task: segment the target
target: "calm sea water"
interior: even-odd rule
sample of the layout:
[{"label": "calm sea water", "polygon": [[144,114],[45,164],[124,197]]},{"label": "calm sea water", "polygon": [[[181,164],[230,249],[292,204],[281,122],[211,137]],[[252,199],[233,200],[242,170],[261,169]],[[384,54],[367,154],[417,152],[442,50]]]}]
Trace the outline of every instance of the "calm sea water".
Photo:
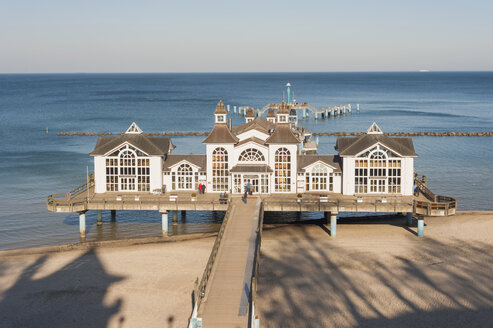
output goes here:
[{"label": "calm sea water", "polygon": [[[291,82],[298,102],[306,101],[318,107],[360,103],[361,112],[326,120],[305,120],[302,125],[315,131],[365,131],[374,120],[385,131],[493,131],[493,72],[425,73],[314,73],[252,74],[68,74],[46,75],[0,75],[0,249],[61,244],[79,241],[78,216],[47,212],[44,199],[48,194],[68,191],[85,182],[86,166],[92,167],[92,159],[88,154],[96,143],[96,137],[62,137],[55,134],[60,131],[122,132],[135,120],[144,131],[208,131],[212,128],[214,107],[221,97],[226,104],[261,106],[281,99],[286,82]],[[430,186],[435,193],[457,197],[461,210],[491,210],[493,189],[493,137],[414,137],[414,145],[419,156],[415,161],[417,171],[428,176]],[[88,212],[88,240],[97,240],[160,235],[160,215],[156,212],[119,212],[117,224],[109,222],[109,213],[104,213],[103,227],[96,227],[95,213]],[[170,228],[173,234],[216,230],[222,219],[222,213],[189,212]],[[205,153],[202,137],[174,137],[175,153]],[[320,137],[320,153],[334,153],[335,137]],[[309,219],[320,215],[311,213],[302,216]],[[236,115],[233,123],[238,124],[244,120]],[[49,127],[49,136],[45,135],[45,127]]]}]

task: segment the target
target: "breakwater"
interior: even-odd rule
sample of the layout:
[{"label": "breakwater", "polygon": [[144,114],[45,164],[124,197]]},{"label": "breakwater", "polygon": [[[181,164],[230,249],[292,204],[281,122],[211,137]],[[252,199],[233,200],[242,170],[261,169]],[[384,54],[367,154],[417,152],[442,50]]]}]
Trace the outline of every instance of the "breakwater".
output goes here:
[{"label": "breakwater", "polygon": [[[384,133],[385,135],[392,136],[431,136],[442,137],[446,136],[469,137],[493,137],[493,131],[485,131],[483,132],[404,132]],[[145,133],[146,135],[155,136],[207,136],[210,132],[170,132],[162,131],[164,132]],[[124,133],[100,132],[58,132],[57,136],[103,136],[120,135]],[[358,136],[363,134],[363,132],[320,132],[312,134],[315,136]]]}]

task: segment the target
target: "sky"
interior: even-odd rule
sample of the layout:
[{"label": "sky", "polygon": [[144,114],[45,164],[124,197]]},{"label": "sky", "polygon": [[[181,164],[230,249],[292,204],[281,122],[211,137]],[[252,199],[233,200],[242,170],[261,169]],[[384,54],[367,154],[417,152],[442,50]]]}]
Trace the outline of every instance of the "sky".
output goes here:
[{"label": "sky", "polygon": [[391,0],[261,1],[224,1],[86,0],[82,1],[68,0],[0,0],[0,73],[183,72],[310,72],[355,71],[415,71],[421,69],[440,71],[462,71],[493,70],[493,1]]}]

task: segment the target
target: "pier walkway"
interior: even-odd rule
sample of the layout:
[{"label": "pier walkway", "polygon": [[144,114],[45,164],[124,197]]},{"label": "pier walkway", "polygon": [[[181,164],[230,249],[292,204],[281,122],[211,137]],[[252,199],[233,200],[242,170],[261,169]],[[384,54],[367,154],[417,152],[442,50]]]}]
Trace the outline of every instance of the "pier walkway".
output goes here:
[{"label": "pier walkway", "polygon": [[256,286],[255,278],[258,264],[263,213],[262,203],[260,198],[249,199],[245,205],[240,197],[232,199],[227,215],[227,220],[220,240],[217,246],[217,250],[213,249],[210,261],[205,271],[201,286],[198,290],[197,306],[190,327],[214,327],[219,328],[250,327],[254,318],[254,297]]}]

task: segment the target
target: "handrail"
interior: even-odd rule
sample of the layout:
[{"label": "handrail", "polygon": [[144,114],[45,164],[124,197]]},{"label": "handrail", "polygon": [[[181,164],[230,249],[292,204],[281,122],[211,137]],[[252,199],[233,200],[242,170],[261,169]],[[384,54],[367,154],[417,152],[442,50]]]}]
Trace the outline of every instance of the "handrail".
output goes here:
[{"label": "handrail", "polygon": [[257,228],[257,233],[255,249],[255,256],[253,266],[253,273],[251,279],[249,301],[249,322],[248,327],[254,327],[255,321],[254,314],[255,316],[254,309],[254,304],[256,300],[257,280],[259,266],[260,250],[261,244],[262,230],[264,217],[263,202],[260,205],[260,215]]},{"label": "handrail", "polygon": [[414,180],[416,185],[418,188],[425,196],[429,200],[433,202],[436,202],[436,196],[431,190],[427,188],[426,177],[426,176],[416,176]]},{"label": "handrail", "polygon": [[199,309],[202,301],[205,296],[205,293],[210,276],[218,251],[224,232],[229,221],[229,218],[232,212],[233,207],[231,202],[230,202],[216,239],[213,247],[207,264],[202,277],[200,284],[196,288],[194,292],[194,298],[197,305],[197,309]]},{"label": "handrail", "polygon": [[88,182],[80,186],[69,192],[49,195],[46,199],[47,205],[53,205],[54,200],[55,201],[65,201],[65,202],[75,198],[77,196],[81,194],[94,186],[94,173],[90,173],[88,178]]}]

